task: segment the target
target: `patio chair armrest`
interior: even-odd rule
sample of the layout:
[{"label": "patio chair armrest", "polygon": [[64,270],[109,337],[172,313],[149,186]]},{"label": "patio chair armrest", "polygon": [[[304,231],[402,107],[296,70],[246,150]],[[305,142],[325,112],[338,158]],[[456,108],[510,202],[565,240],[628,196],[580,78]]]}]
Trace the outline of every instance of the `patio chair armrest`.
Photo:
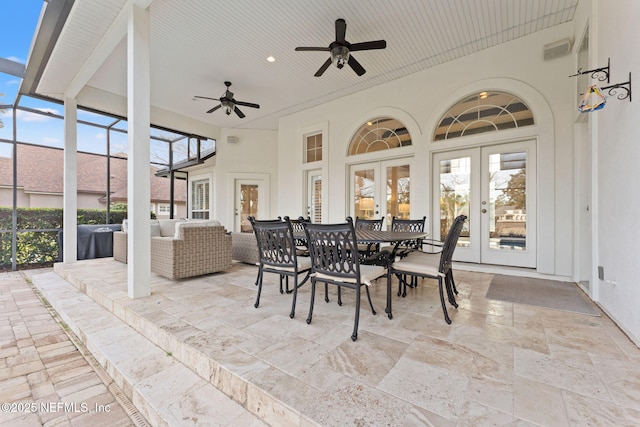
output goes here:
[{"label": "patio chair armrest", "polygon": [[[437,253],[441,252],[444,244],[444,242],[432,239],[422,239],[421,245],[422,243],[421,251],[427,253]],[[425,250],[425,246],[431,247],[430,248],[429,250]]]}]

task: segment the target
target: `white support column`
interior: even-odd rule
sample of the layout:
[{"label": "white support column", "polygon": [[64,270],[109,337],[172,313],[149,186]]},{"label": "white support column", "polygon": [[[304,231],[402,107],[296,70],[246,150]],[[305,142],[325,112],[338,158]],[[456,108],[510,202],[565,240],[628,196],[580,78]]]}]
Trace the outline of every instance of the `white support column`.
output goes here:
[{"label": "white support column", "polygon": [[132,2],[128,21],[127,44],[128,153],[128,218],[129,222],[128,239],[128,294],[130,298],[150,296],[150,202],[150,27],[149,12]]},{"label": "white support column", "polygon": [[64,102],[64,157],[63,206],[64,210],[63,217],[63,228],[64,232],[63,237],[63,263],[71,263],[77,261],[77,100],[65,97]]}]

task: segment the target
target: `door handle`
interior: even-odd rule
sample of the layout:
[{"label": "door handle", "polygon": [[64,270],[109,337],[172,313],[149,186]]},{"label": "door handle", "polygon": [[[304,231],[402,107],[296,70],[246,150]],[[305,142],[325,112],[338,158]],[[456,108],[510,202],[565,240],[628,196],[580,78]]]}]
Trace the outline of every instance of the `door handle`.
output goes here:
[{"label": "door handle", "polygon": [[486,209],[482,209],[481,211],[482,213],[486,213],[488,211]]}]

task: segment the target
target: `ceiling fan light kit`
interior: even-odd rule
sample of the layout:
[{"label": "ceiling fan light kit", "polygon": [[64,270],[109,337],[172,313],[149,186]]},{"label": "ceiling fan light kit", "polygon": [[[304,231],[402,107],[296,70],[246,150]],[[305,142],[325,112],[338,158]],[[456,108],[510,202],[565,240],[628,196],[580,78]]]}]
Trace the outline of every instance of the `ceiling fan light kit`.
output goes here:
[{"label": "ceiling fan light kit", "polygon": [[358,76],[362,76],[366,71],[362,65],[351,55],[351,52],[367,50],[382,49],[386,49],[386,40],[380,40],[352,44],[345,40],[346,29],[346,23],[344,19],[337,19],[335,22],[335,29],[336,39],[327,47],[295,47],[296,51],[326,51],[330,52],[330,58],[325,61],[315,74],[316,77],[320,77],[332,63],[339,69],[343,68],[346,62]]}]

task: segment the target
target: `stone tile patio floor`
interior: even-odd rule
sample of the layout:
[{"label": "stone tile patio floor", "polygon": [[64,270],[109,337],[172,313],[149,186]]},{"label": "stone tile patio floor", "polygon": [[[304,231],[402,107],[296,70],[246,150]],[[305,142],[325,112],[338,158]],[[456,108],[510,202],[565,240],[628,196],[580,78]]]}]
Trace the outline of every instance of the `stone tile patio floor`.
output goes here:
[{"label": "stone tile patio floor", "polygon": [[[56,265],[56,273],[32,276],[39,289],[59,301],[66,314],[84,322],[87,336],[105,327],[87,315],[89,301],[108,309],[104,311],[147,336],[202,377],[270,425],[431,425],[440,426],[487,425],[550,426],[579,425],[640,426],[640,351],[606,315],[595,317],[485,299],[492,274],[456,271],[460,308],[450,311],[453,325],[445,325],[433,281],[425,281],[406,298],[394,297],[394,319],[389,321],[383,313],[385,286],[372,286],[372,297],[380,315],[372,317],[365,302],[362,308],[358,342],[349,340],[353,318],[352,292],[343,292],[344,305],[326,304],[318,296],[312,325],[306,324],[310,287],[300,288],[295,319],[289,319],[290,296],[277,293],[277,277],[268,278],[259,310],[254,308],[256,267],[236,263],[229,272],[175,282],[153,276],[151,297],[131,301],[126,295],[126,265],[106,259]],[[111,352],[111,362],[100,359],[100,364],[122,362],[129,370],[141,366],[146,359],[135,355],[121,342],[103,344],[97,335],[92,345]],[[162,403],[178,414],[174,396],[157,386],[161,382],[142,367],[133,373],[142,389],[138,393],[163,397]],[[260,425],[259,420],[242,413],[224,425]],[[191,419],[174,419],[171,425],[198,425]],[[193,396],[195,410],[211,397]],[[19,340],[7,347],[4,339],[1,353],[20,347]],[[176,371],[160,366],[165,377]],[[2,304],[9,299],[3,285]],[[124,390],[127,397],[136,393]],[[0,372],[8,372],[3,363]],[[150,421],[155,426],[160,418]]]},{"label": "stone tile patio floor", "polygon": [[25,276],[18,272],[0,273],[0,406],[0,425],[13,426],[143,426],[147,424],[110,378],[91,357],[77,340],[71,338],[59,322],[55,313],[50,310],[40,298]]}]

